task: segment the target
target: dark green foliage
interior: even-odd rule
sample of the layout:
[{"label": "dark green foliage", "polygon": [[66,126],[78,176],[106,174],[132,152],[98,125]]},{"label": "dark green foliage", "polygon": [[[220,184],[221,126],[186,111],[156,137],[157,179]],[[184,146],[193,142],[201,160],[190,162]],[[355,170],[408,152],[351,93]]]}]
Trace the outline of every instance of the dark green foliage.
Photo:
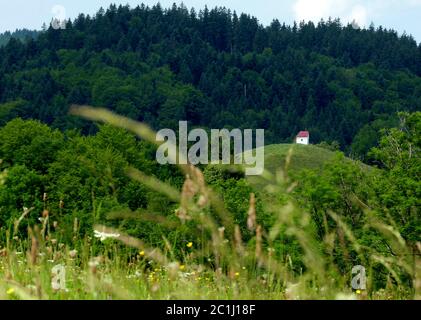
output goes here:
[{"label": "dark green foliage", "polygon": [[44,174],[49,164],[54,160],[57,153],[63,145],[64,141],[63,135],[58,130],[54,130],[43,124],[37,121],[25,121],[18,118],[10,122],[0,130],[0,138],[1,142],[0,151],[3,162],[3,166],[12,166],[18,164],[25,165],[30,168]]},{"label": "dark green foliage", "polygon": [[[92,17],[81,15],[62,30],[49,29],[39,34],[36,40],[23,43],[14,39],[0,49],[0,103],[6,103],[0,113],[0,120],[4,122],[15,114],[23,118],[35,118],[62,130],[78,127],[85,133],[94,133],[97,129],[90,124],[67,115],[69,104],[88,104],[110,108],[118,113],[146,122],[156,129],[176,126],[179,120],[189,120],[192,125],[210,128],[234,127],[266,129],[266,143],[288,142],[300,130],[309,129],[313,143],[324,141],[337,141],[343,150],[362,158],[379,139],[379,128],[393,125],[396,111],[415,111],[421,108],[421,55],[419,47],[412,37],[381,28],[358,30],[334,21],[287,26],[275,21],[268,27],[261,26],[256,18],[243,14],[239,16],[224,8],[206,9],[198,13],[190,12],[182,5],[163,10],[161,6],[147,7],[143,5],[132,9],[126,6],[112,6]],[[22,98],[29,107],[12,108],[7,104]]]},{"label": "dark green foliage", "polygon": [[379,147],[372,150],[371,154],[379,163],[384,169],[382,172],[382,179],[379,179],[378,185],[376,189],[377,197],[376,196],[377,203],[389,213],[397,224],[399,231],[406,240],[413,244],[421,240],[421,219],[419,210],[421,207],[421,140],[420,136],[421,128],[421,112],[417,112],[412,114],[404,113],[400,113],[400,126],[389,130],[385,130],[382,138]]},{"label": "dark green foliage", "polygon": [[15,165],[7,171],[7,178],[3,186],[0,187],[0,201],[1,205],[0,214],[0,228],[4,231],[8,229],[22,215],[25,209],[23,208],[35,208],[25,219],[20,227],[26,232],[25,226],[30,226],[35,224],[42,211],[43,205],[42,201],[45,188],[47,181],[46,177],[39,174],[23,165]]},{"label": "dark green foliage", "polygon": [[[8,123],[0,131],[0,156],[5,173],[5,183],[0,188],[0,229],[5,230],[16,221],[23,212],[23,207],[34,208],[24,225],[30,225],[39,217],[44,209],[48,210],[50,218],[61,225],[61,235],[68,240],[72,238],[74,218],[78,218],[78,232],[82,234],[91,233],[93,225],[99,222],[103,223],[107,221],[107,215],[112,211],[147,209],[165,215],[174,212],[170,201],[156,192],[153,192],[140,183],[130,179],[126,173],[128,166],[133,166],[147,174],[154,175],[179,187],[183,178],[174,167],[160,166],[154,162],[154,148],[123,130],[107,126],[101,126],[95,136],[82,136],[74,130],[67,131],[64,135],[57,130],[53,130],[37,121],[16,119]],[[161,236],[155,233],[155,240]],[[131,228],[137,228],[133,223]]]},{"label": "dark green foliage", "polygon": [[[370,156],[378,162],[381,170],[359,165],[350,161],[345,161],[343,155],[339,153],[337,159],[326,164],[322,170],[307,170],[296,175],[299,184],[295,191],[296,196],[310,212],[317,227],[320,240],[326,239],[331,232],[338,233],[340,229],[330,213],[334,212],[349,226],[358,243],[369,248],[375,248],[380,252],[404,258],[411,254],[415,260],[415,244],[421,240],[420,220],[421,194],[421,164],[420,155],[421,145],[419,135],[421,131],[421,112],[411,113],[400,113],[400,127],[384,130],[378,147],[371,150]],[[373,217],[384,224],[389,233],[396,229],[412,251],[405,253],[395,249],[392,241],[386,240],[371,223]],[[337,238],[342,239],[335,248],[338,260],[345,267],[347,258],[354,263],[359,263],[365,256],[358,256],[354,250],[347,247],[344,235],[339,233]],[[375,286],[387,281],[381,276],[388,273],[381,268],[376,271],[375,278],[377,282]],[[404,274],[402,280],[408,278]]]},{"label": "dark green foliage", "polygon": [[30,41],[37,38],[40,32],[39,31],[24,29],[19,30],[19,28],[17,31],[11,32],[7,31],[1,34],[0,35],[0,47],[5,45],[13,38],[24,42],[29,41]]}]

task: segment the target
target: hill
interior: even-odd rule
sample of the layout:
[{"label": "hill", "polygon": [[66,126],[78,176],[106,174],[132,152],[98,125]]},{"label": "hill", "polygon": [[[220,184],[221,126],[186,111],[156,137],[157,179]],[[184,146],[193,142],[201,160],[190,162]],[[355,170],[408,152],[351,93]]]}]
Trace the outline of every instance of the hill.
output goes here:
[{"label": "hill", "polygon": [[272,173],[274,173],[281,168],[285,168],[285,161],[291,149],[291,160],[289,164],[288,169],[293,172],[303,169],[314,169],[321,168],[325,162],[334,158],[335,153],[329,150],[313,145],[287,144],[280,144],[276,145],[270,145],[265,147],[265,168]]},{"label": "hill", "polygon": [[[276,176],[280,171],[290,174],[296,173],[304,169],[321,169],[326,162],[333,159],[335,155],[335,152],[313,145],[287,144],[276,144],[265,146],[265,170],[272,175]],[[249,176],[248,179],[253,185],[263,186],[268,182],[259,176]],[[287,166],[286,165],[287,158],[289,158],[289,162]]]},{"label": "hill", "polygon": [[[335,158],[336,152],[314,145],[288,144],[275,144],[271,145],[265,146],[265,170],[275,177],[281,172],[293,175],[305,169],[322,169],[325,164]],[[258,187],[263,187],[269,182],[260,176],[250,176],[246,178],[254,185]],[[364,169],[369,170],[374,168],[359,162]],[[355,161],[349,158],[345,158],[346,161]],[[289,157],[289,162],[286,167],[286,162]]]},{"label": "hill", "polygon": [[73,21],[68,22],[65,29],[49,29],[25,43],[15,40],[0,48],[0,109],[5,109],[0,122],[4,123],[17,116],[36,119],[62,130],[80,128],[85,133],[95,133],[95,125],[67,115],[70,104],[84,104],[109,108],[118,113],[147,123],[155,129],[169,128],[177,129],[179,120],[188,120],[192,125],[207,128],[240,128],[265,129],[268,144],[291,142],[291,134],[300,130],[310,130],[313,143],[338,141],[342,150],[363,156],[378,141],[380,129],[397,125],[396,111],[415,111],[421,109],[421,47],[410,35],[399,36],[395,31],[382,28],[356,29],[337,20],[322,21],[316,25],[310,22],[288,26],[275,20],[268,26],[264,26],[254,17],[233,12],[225,8],[204,9],[199,12],[175,5],[167,10],[158,5],[151,7],[143,5],[134,8],[112,5],[106,10],[100,9],[95,16],[81,15]]}]

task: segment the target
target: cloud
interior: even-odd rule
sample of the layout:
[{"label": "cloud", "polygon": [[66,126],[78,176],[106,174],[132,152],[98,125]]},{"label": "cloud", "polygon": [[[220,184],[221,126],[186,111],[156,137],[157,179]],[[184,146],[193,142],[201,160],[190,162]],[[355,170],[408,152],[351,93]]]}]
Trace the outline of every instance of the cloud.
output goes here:
[{"label": "cloud", "polygon": [[411,6],[421,6],[421,0],[407,0],[402,2],[409,2],[407,3]]},{"label": "cloud", "polygon": [[421,0],[373,0],[369,1],[357,0],[295,0],[292,8],[297,21],[310,21],[317,22],[322,19],[335,18],[340,18],[343,23],[347,23],[355,21],[359,26],[366,26],[371,22],[370,19],[397,9],[418,7],[421,6]]},{"label": "cloud", "polygon": [[293,8],[296,19],[300,21],[304,20],[307,21],[312,20],[310,21],[315,21],[319,20],[324,17],[329,16],[334,2],[333,0],[320,0],[316,1],[312,0],[299,0],[295,2]]},{"label": "cloud", "polygon": [[297,21],[310,21],[317,22],[322,19],[335,18],[340,18],[345,23],[355,21],[360,25],[365,25],[367,22],[369,9],[360,3],[360,1],[348,0],[296,0],[293,6],[293,10]]},{"label": "cloud", "polygon": [[341,19],[345,22],[354,22],[358,24],[360,26],[366,26],[368,22],[368,13],[367,8],[361,5],[355,5],[352,9],[350,15],[344,19]]}]

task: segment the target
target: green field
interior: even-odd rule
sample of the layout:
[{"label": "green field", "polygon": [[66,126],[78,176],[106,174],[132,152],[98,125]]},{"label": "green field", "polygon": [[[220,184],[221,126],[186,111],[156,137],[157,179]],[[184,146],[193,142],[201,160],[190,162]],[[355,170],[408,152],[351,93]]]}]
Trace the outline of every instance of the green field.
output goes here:
[{"label": "green field", "polygon": [[296,173],[304,169],[321,169],[325,163],[334,158],[335,152],[319,147],[312,145],[288,144],[276,144],[265,146],[265,169],[266,173],[263,177],[257,176],[249,176],[248,179],[255,186],[262,187],[269,181],[276,179],[277,176]]},{"label": "green field", "polygon": [[288,167],[289,170],[294,171],[298,171],[302,169],[314,169],[321,168],[325,162],[334,158],[335,153],[331,151],[312,145],[288,144],[277,144],[275,145],[270,145],[265,147],[265,167],[269,172],[274,173],[279,170],[285,168],[286,160],[288,154],[291,149],[291,161]]}]

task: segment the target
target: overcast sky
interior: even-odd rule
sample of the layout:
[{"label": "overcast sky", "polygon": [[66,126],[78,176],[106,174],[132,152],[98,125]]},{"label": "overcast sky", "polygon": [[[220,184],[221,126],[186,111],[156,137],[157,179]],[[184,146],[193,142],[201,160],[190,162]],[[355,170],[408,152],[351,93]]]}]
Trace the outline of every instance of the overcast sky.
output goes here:
[{"label": "overcast sky", "polygon": [[[406,32],[413,35],[417,41],[421,43],[421,0],[293,0],[184,0],[183,2],[188,8],[193,7],[200,9],[207,5],[208,7],[223,6],[239,12],[249,13],[257,17],[264,25],[276,18],[283,22],[291,23],[295,20],[299,21],[306,20],[318,21],[322,18],[339,17],[346,22],[354,20],[361,26],[368,26],[372,21],[377,26],[381,25],[387,28],[393,28],[401,33]],[[64,16],[68,18],[74,18],[81,12],[89,14],[95,13],[101,6],[105,8],[111,3],[136,5],[142,3],[152,5],[158,2],[157,0],[146,0],[142,1],[136,0],[115,1],[103,0],[0,0],[0,32],[19,28],[40,29],[44,22],[50,22],[53,16]],[[161,6],[168,7],[174,2],[180,3],[179,1],[169,0],[160,0]]]}]

